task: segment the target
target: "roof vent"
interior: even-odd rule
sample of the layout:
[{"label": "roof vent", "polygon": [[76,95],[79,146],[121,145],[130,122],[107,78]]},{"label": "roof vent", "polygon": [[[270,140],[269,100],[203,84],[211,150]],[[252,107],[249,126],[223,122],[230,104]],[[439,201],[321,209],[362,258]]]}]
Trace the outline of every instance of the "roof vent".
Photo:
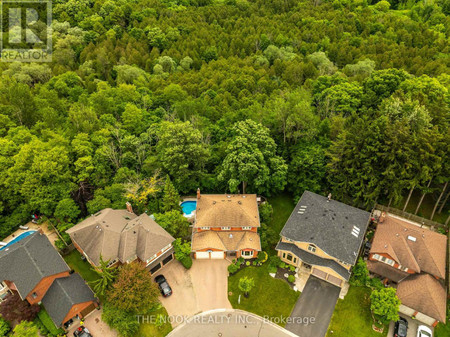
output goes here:
[{"label": "roof vent", "polygon": [[399,235],[400,234],[396,233],[396,236],[399,237]]},{"label": "roof vent", "polygon": [[233,238],[233,234],[229,234],[229,238]]},{"label": "roof vent", "polygon": [[237,203],[241,205],[243,203],[241,201],[237,201],[239,202]]},{"label": "roof vent", "polygon": [[360,228],[359,228],[355,226],[354,225],[351,233],[351,234],[356,237],[358,237],[360,232]]},{"label": "roof vent", "polygon": [[216,204],[216,201],[213,201],[213,205]]},{"label": "roof vent", "polygon": [[415,242],[416,242],[417,239],[416,238],[412,236],[408,236],[408,238],[407,236],[408,240]]},{"label": "roof vent", "polygon": [[231,198],[231,196],[229,195],[227,195],[227,198]]},{"label": "roof vent", "polygon": [[244,195],[241,197],[246,198],[246,196]]}]

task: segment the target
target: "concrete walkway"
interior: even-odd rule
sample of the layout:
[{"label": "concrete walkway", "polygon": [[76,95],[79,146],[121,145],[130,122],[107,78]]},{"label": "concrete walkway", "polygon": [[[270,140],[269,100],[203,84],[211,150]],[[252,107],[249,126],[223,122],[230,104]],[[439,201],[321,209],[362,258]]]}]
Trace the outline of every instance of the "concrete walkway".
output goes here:
[{"label": "concrete walkway", "polygon": [[275,324],[260,317],[254,314],[239,310],[228,309],[228,310],[220,309],[222,310],[214,310],[200,314],[190,318],[184,323],[180,325],[167,335],[167,337],[205,337],[210,336],[233,337],[298,337],[293,333],[288,331]]},{"label": "concrete walkway", "polygon": [[[94,337],[118,337],[118,332],[112,329],[103,321],[102,321],[101,317],[103,310],[101,309],[99,310],[95,310],[92,312],[85,318],[84,325],[90,332]],[[68,336],[72,337],[74,332],[80,325],[80,320],[76,320],[71,326],[68,331]]]},{"label": "concrete walkway", "polygon": [[54,230],[52,227],[52,229],[48,229],[48,223],[43,223],[39,225],[35,224],[30,221],[30,222],[25,225],[26,226],[30,228],[26,230],[18,229],[10,235],[5,238],[1,241],[8,243],[19,235],[27,231],[32,230],[37,230],[41,229],[48,238],[54,247],[55,246],[54,241],[58,240],[58,236]]}]

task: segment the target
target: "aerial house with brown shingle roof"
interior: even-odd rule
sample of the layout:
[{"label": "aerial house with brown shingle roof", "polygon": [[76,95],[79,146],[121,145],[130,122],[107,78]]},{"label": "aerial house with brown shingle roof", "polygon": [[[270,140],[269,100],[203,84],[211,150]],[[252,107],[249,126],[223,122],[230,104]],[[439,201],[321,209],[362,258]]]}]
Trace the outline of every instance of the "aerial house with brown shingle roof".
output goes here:
[{"label": "aerial house with brown shingle roof", "polygon": [[417,320],[434,327],[439,322],[446,323],[446,304],[447,292],[445,286],[446,256],[447,248],[447,237],[400,218],[383,214],[380,218],[375,234],[367,263],[369,271],[384,278],[385,283],[389,281],[397,287],[397,295],[401,302],[400,312],[406,315],[414,316]]},{"label": "aerial house with brown shingle roof", "polygon": [[200,194],[200,189],[197,192],[197,203],[193,228],[191,249],[196,259],[223,259],[228,256],[234,258],[242,257],[247,259],[256,257],[261,248],[260,238],[257,230],[260,226],[257,198],[255,194],[234,195],[218,194]]},{"label": "aerial house with brown shingle roof", "polygon": [[133,213],[131,205],[127,204],[127,210],[115,210],[108,208],[100,211],[81,222],[67,231],[71,238],[74,245],[86,258],[93,266],[98,266],[100,261],[100,256],[111,265],[119,265],[137,261],[143,263],[153,274],[163,266],[173,260],[173,248],[172,244],[175,239],[164,229],[160,226],[150,217],[146,213],[139,216]]}]

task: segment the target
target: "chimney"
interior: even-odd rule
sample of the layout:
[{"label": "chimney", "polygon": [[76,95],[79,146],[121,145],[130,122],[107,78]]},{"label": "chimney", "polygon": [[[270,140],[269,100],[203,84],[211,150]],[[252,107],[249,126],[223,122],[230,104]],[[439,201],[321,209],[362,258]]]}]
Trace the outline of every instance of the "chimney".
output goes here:
[{"label": "chimney", "polygon": [[332,195],[330,192],[327,197],[327,201],[328,203],[331,199]]},{"label": "chimney", "polygon": [[200,199],[201,197],[200,188],[198,188],[197,191],[197,199]]},{"label": "chimney", "polygon": [[127,210],[129,213],[133,213],[133,211],[131,203],[127,202],[126,201],[126,206]]},{"label": "chimney", "polygon": [[383,223],[386,217],[386,213],[384,212],[383,211],[380,217],[378,222],[381,223]]}]

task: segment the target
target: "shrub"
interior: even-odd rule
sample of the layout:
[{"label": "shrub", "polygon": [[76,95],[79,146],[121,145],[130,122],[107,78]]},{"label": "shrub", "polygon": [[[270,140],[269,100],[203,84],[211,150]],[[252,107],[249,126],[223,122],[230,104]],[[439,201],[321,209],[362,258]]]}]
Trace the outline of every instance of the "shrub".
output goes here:
[{"label": "shrub", "polygon": [[291,272],[295,272],[295,268],[296,270],[295,266],[290,265],[289,268],[289,269]]},{"label": "shrub", "polygon": [[11,329],[8,322],[0,316],[0,336],[7,336],[7,335]]},{"label": "shrub", "polygon": [[275,274],[277,271],[277,267],[271,266],[270,265],[268,269],[269,273]]},{"label": "shrub", "polygon": [[282,262],[279,264],[279,266],[280,268],[285,269],[287,267],[286,263]]},{"label": "shrub", "polygon": [[383,12],[387,12],[388,11],[390,7],[390,3],[387,1],[383,0],[379,2],[374,6],[375,8],[376,9]]},{"label": "shrub", "polygon": [[268,258],[268,254],[264,251],[260,251],[262,252],[259,252],[257,257],[257,261],[261,263],[265,263],[266,262]]},{"label": "shrub", "polygon": [[250,261],[246,261],[245,265],[246,263],[246,266],[250,266]]},{"label": "shrub", "polygon": [[263,202],[259,207],[259,212],[260,218],[262,223],[266,223],[271,221],[272,220],[273,208],[268,202]]},{"label": "shrub", "polygon": [[238,266],[235,264],[230,264],[228,267],[228,272],[231,274],[233,274],[239,270],[239,266]]},{"label": "shrub", "polygon": [[179,261],[183,264],[182,265],[187,269],[190,269],[193,263],[193,262],[190,256],[188,256]]},{"label": "shrub", "polygon": [[239,257],[237,261],[238,263],[238,264],[242,265],[244,263],[244,259],[241,257]]},{"label": "shrub", "polygon": [[253,261],[252,264],[254,266],[256,266],[257,265],[257,261]]},{"label": "shrub", "polygon": [[275,268],[280,266],[281,262],[281,259],[277,256],[270,256],[269,261],[269,266],[271,267],[275,267]]},{"label": "shrub", "polygon": [[369,285],[372,289],[377,290],[379,290],[385,288],[384,285],[380,279],[375,277],[369,280]]},{"label": "shrub", "polygon": [[356,286],[366,286],[370,283],[369,272],[365,261],[361,258],[360,257],[357,263],[353,269],[353,271],[352,275],[350,279],[350,284]]},{"label": "shrub", "polygon": [[290,275],[288,276],[288,280],[290,283],[294,283],[295,281],[295,276],[294,275]]}]

